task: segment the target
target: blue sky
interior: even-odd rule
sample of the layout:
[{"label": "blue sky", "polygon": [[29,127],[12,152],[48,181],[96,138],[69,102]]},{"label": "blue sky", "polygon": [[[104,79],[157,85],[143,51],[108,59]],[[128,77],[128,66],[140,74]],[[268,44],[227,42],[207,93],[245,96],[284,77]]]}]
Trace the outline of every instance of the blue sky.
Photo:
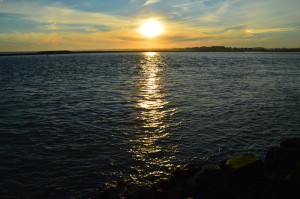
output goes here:
[{"label": "blue sky", "polygon": [[[300,47],[300,0],[266,0],[262,1],[256,0],[149,0],[65,0],[58,1],[34,0],[0,0],[0,51],[58,50],[62,49],[77,50],[103,49],[146,48],[152,47],[159,48],[203,46],[222,45],[236,47]],[[150,39],[141,34],[138,30],[141,25],[152,18],[162,25],[164,31],[160,35]]]}]

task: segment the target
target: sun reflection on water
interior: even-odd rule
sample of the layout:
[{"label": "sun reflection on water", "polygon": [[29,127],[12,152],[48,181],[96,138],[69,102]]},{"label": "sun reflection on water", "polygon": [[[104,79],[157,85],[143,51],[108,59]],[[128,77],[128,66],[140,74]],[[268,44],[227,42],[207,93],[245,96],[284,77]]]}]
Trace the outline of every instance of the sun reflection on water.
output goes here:
[{"label": "sun reflection on water", "polygon": [[131,175],[132,179],[138,183],[145,183],[145,179],[157,179],[166,177],[168,174],[164,168],[172,166],[172,160],[177,147],[168,140],[169,135],[168,128],[172,123],[172,116],[175,114],[176,110],[167,106],[170,102],[167,98],[164,86],[164,70],[165,64],[162,58],[159,54],[152,52],[148,52],[144,54],[138,67],[139,68],[136,85],[139,91],[138,93],[135,107],[137,111],[134,116],[140,122],[137,128],[136,137],[132,141],[132,147],[129,151],[132,155],[133,159],[138,162],[133,169],[137,170],[137,175]]}]

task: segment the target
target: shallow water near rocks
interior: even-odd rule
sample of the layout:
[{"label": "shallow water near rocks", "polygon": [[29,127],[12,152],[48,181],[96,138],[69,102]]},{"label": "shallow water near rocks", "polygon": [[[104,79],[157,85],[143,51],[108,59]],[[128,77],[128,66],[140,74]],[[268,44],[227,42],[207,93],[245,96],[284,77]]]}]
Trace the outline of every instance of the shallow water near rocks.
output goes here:
[{"label": "shallow water near rocks", "polygon": [[169,176],[167,168],[187,164],[201,164],[215,167],[220,160],[249,152],[262,158],[268,148],[288,138],[299,136],[300,122],[300,53],[183,53],[172,53],[116,53],[31,56],[0,57],[0,158],[1,188],[0,195],[6,198],[84,198],[104,183],[112,183],[123,180],[138,184],[149,184]]}]

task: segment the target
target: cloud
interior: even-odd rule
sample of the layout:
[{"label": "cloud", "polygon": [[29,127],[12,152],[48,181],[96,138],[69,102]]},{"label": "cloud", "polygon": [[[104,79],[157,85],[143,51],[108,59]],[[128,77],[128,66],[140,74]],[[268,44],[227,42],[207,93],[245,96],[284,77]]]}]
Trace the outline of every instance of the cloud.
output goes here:
[{"label": "cloud", "polygon": [[234,30],[239,30],[247,28],[246,27],[246,25],[240,25],[236,26],[233,26],[226,29],[225,30],[225,31]]},{"label": "cloud", "polygon": [[132,41],[125,41],[116,37],[116,33],[110,33],[110,34],[98,32],[92,33],[52,32],[54,33],[20,33],[4,34],[0,34],[0,51],[28,51],[51,50],[59,50],[63,49],[74,50],[79,50],[102,49],[121,49],[119,48],[134,46]]},{"label": "cloud", "polygon": [[191,2],[189,3],[179,4],[172,6],[175,7],[181,7],[179,8],[183,7],[186,7],[194,5],[200,3],[198,2]]},{"label": "cloud", "polygon": [[271,28],[269,29],[244,29],[244,32],[247,34],[255,34],[270,33],[274,33],[283,32],[292,31],[295,29],[293,28]]},{"label": "cloud", "polygon": [[214,37],[205,36],[201,37],[193,37],[177,36],[171,36],[173,37],[169,37],[166,39],[173,41],[180,42],[195,41],[200,41],[209,39],[213,39]]},{"label": "cloud", "polygon": [[102,13],[87,12],[76,10],[69,8],[50,6],[43,6],[37,5],[30,3],[20,3],[16,4],[7,2],[0,7],[0,13],[13,14],[18,14],[23,16],[23,19],[41,22],[45,23],[66,24],[86,24],[101,25],[108,26],[112,28],[117,28],[121,27],[125,25],[130,21],[126,18],[118,18],[118,17]]},{"label": "cloud", "polygon": [[160,2],[160,0],[148,0],[142,5],[145,6],[156,3]]},{"label": "cloud", "polygon": [[212,23],[210,22],[218,22],[220,18],[216,15],[212,14],[207,14],[209,15],[206,15],[202,17],[199,18],[200,21]]},{"label": "cloud", "polygon": [[73,24],[69,24],[63,25],[52,23],[54,24],[47,25],[43,25],[38,27],[38,29],[42,30],[53,31],[73,32],[103,32],[110,31],[110,30],[107,26],[95,25],[89,25]]}]

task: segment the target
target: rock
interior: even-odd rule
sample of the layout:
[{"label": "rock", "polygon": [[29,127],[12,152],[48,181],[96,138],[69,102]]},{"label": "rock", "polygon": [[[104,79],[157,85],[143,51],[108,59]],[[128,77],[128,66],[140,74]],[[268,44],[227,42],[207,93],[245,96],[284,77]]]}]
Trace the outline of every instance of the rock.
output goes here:
[{"label": "rock", "polygon": [[193,198],[196,194],[196,189],[195,191],[196,184],[195,180],[198,172],[202,170],[202,168],[198,166],[194,165],[190,165],[186,166],[173,168],[169,168],[168,171],[171,172],[173,176],[167,181],[169,182],[161,183],[160,186],[165,194],[167,192],[169,197],[168,198],[176,199],[177,197],[178,199],[185,198]]},{"label": "rock", "polygon": [[228,177],[224,172],[219,169],[209,168],[210,169],[205,169],[198,177],[196,181],[197,182],[197,186],[198,194],[199,198],[215,199],[222,198],[227,199],[235,198],[229,193],[228,188]]},{"label": "rock", "polygon": [[[265,168],[270,171],[278,171],[286,169],[292,170],[297,168],[298,166],[299,168],[300,156],[300,150],[296,148],[289,148],[281,146],[282,147],[274,147],[270,149],[267,153],[265,160]],[[282,145],[286,146],[292,146],[286,142],[286,143]]]},{"label": "rock", "polygon": [[255,177],[262,177],[263,175],[263,163],[261,159],[253,156],[251,155],[243,155],[245,156],[240,156],[232,158],[225,160],[220,163],[220,168],[225,171],[230,172],[240,177],[254,178]]},{"label": "rock", "polygon": [[217,198],[244,199],[250,199],[254,198],[258,199],[263,198],[272,198],[272,191],[268,191],[268,187],[266,182],[259,180],[256,181],[252,180],[248,180],[240,177],[231,172],[226,171],[219,169],[210,169],[205,171],[198,177],[197,182],[199,192],[198,195],[202,197],[198,198]]},{"label": "rock", "polygon": [[202,168],[198,166],[193,165],[189,165],[182,168],[179,168],[173,172],[174,179],[177,180],[183,181],[187,184],[194,183],[191,181],[193,181],[197,172],[202,170]]},{"label": "rock", "polygon": [[300,138],[292,138],[294,139],[289,139],[285,141],[284,141],[279,145],[282,147],[291,148],[300,150]]},{"label": "rock", "polygon": [[113,195],[113,192],[112,191],[108,189],[109,190],[106,190],[101,193],[97,196],[95,198],[107,199],[111,199]]},{"label": "rock", "polygon": [[274,191],[276,194],[277,198],[283,199],[287,198],[292,199],[296,199],[300,198],[300,172],[298,171],[292,171],[285,170],[278,172],[274,173],[274,175],[271,182],[273,186]]}]

